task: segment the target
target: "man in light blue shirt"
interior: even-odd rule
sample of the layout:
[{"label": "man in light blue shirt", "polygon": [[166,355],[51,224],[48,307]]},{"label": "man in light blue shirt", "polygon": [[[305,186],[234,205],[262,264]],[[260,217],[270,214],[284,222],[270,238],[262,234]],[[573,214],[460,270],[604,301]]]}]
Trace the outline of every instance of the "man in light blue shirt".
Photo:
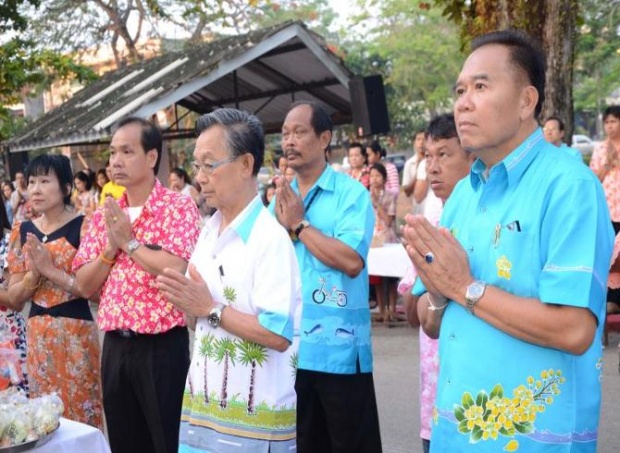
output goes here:
[{"label": "man in light blue shirt", "polygon": [[557,147],[583,162],[583,156],[578,150],[568,146],[563,140],[565,133],[565,126],[562,120],[556,116],[551,116],[545,121],[543,129],[544,135],[546,140]]},{"label": "man in light blue shirt", "polygon": [[378,453],[382,451],[372,371],[371,323],[368,301],[368,276],[366,260],[374,226],[374,216],[368,191],[357,181],[344,174],[334,172],[325,160],[332,134],[331,118],[320,105],[302,101],[293,105],[282,126],[282,147],[289,164],[297,174],[291,185],[283,178],[277,178],[276,195],[270,206],[279,221],[291,234],[301,272],[303,301],[298,366],[295,387],[297,394],[297,452],[302,453],[335,452]]},{"label": "man in light blue shirt", "polygon": [[601,336],[604,322],[606,283],[613,241],[613,235],[602,189],[592,172],[565,153],[553,152],[552,145],[546,142],[535,118],[540,114],[544,93],[544,57],[526,35],[513,31],[502,31],[476,38],[456,84],[455,116],[462,146],[478,156],[469,176],[458,184],[446,204],[438,231],[422,218],[408,217],[405,232],[409,253],[422,281],[413,291],[424,296],[426,303],[418,303],[418,314],[426,334],[439,338],[440,372],[430,452],[595,452],[601,395]]}]

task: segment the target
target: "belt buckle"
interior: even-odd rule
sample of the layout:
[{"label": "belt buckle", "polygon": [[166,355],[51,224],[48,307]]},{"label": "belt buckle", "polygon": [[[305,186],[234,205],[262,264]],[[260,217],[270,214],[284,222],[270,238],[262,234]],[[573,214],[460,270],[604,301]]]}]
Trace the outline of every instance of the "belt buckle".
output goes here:
[{"label": "belt buckle", "polygon": [[129,330],[120,329],[116,331],[122,338],[133,338],[137,336],[136,332]]}]

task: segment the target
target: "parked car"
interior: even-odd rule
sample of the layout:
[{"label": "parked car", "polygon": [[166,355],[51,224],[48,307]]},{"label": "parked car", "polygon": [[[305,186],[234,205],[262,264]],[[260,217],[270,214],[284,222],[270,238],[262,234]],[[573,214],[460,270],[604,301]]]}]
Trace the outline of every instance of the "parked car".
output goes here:
[{"label": "parked car", "polygon": [[400,175],[400,172],[401,174],[405,164],[406,160],[407,162],[408,156],[404,153],[395,153],[393,154],[389,154],[385,157],[382,159],[386,162],[390,162],[393,163],[396,167]]},{"label": "parked car", "polygon": [[589,156],[592,154],[595,144],[588,136],[579,134],[572,135],[572,142],[571,147],[578,150],[581,154],[585,156]]}]

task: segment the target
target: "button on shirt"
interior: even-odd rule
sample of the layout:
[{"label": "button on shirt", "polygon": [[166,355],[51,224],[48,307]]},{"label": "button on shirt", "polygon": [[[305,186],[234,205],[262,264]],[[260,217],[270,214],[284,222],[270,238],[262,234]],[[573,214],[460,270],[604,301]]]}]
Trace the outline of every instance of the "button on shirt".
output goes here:
[{"label": "button on shirt", "polygon": [[[294,245],[302,277],[303,309],[298,367],[307,370],[338,374],[354,374],[357,370],[357,361],[359,357],[359,370],[364,373],[372,371],[371,323],[368,302],[368,277],[367,266],[354,278],[349,277],[341,271],[327,266],[311,254],[302,241],[296,241]],[[366,263],[375,220],[369,194],[361,184],[344,174],[335,172],[327,165],[324,171],[305,197],[306,218],[313,227],[321,231],[324,235],[338,239],[356,251]],[[299,192],[296,178],[291,185],[295,193]],[[277,200],[269,206],[272,212]]]},{"label": "button on shirt", "polygon": [[[602,360],[601,337],[605,313],[606,283],[613,241],[613,233],[601,185],[590,170],[567,153],[560,153],[544,140],[539,128],[504,160],[492,168],[487,179],[485,165],[479,160],[474,163],[470,177],[459,182],[445,206],[441,224],[450,229],[467,252],[473,276],[518,296],[538,298],[544,303],[588,308],[598,320],[598,328],[591,346],[582,356],[539,346],[514,338],[469,313],[461,306],[453,302],[445,309],[440,332],[440,375],[432,436],[432,452],[477,451],[564,452],[595,452],[601,393],[600,385]],[[414,292],[422,292],[418,284]]]},{"label": "button on shirt", "polygon": [[[185,325],[182,312],[166,301],[155,285],[155,276],[149,273],[136,263],[121,250],[102,288],[97,322],[101,330],[129,329],[139,333],[155,334],[165,332],[177,326]],[[185,196],[164,188],[157,179],[140,215],[132,224],[133,235],[144,246],[156,249],[162,249],[185,260],[189,260],[200,231],[200,217],[194,201]],[[87,235],[83,238],[77,254],[73,262],[73,272],[77,271],[81,266],[98,258],[107,243],[107,237],[103,206],[94,213]],[[127,209],[127,195],[125,194],[117,201],[122,209]]]}]

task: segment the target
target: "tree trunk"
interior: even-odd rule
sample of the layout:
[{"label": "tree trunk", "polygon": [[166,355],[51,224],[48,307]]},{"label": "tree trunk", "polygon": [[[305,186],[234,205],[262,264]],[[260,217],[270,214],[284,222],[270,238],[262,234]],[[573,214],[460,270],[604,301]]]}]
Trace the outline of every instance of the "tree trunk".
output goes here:
[{"label": "tree trunk", "polygon": [[204,399],[205,405],[208,405],[209,403],[208,382],[207,379],[207,366],[208,358],[205,354],[204,368],[203,372],[204,376],[203,388],[204,394]]},{"label": "tree trunk", "polygon": [[229,355],[227,352],[225,355],[224,363],[223,376],[223,380],[221,392],[220,404],[220,408],[225,409],[227,406],[227,382],[229,363]]},{"label": "tree trunk", "polygon": [[566,126],[564,140],[567,144],[571,144],[573,129],[573,98],[572,94],[575,33],[576,20],[579,6],[577,0],[556,0],[546,2],[543,38],[543,45],[547,60],[545,100],[541,114],[541,120],[553,115],[557,116],[562,119]]},{"label": "tree trunk", "polygon": [[247,409],[248,414],[254,414],[254,392],[255,382],[256,366],[256,362],[254,359],[252,362],[251,371],[248,402]]}]

